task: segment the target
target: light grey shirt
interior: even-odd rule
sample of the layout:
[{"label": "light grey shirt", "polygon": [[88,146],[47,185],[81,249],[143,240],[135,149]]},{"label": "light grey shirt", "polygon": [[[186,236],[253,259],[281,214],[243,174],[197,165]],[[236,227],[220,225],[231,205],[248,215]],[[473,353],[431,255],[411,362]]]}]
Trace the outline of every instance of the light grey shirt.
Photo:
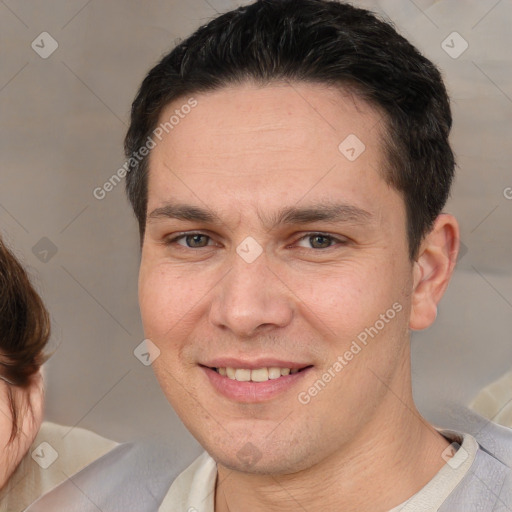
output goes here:
[{"label": "light grey shirt", "polygon": [[[479,446],[475,438],[469,434],[461,434],[448,430],[439,430],[443,435],[454,442],[457,450],[436,475],[417,493],[405,502],[392,509],[388,512],[428,512],[440,510],[442,506],[458,486],[463,483],[473,465],[479,450]],[[158,512],[214,512],[214,501],[217,472],[216,462],[205,452],[196,459],[173,483],[160,507]]]},{"label": "light grey shirt", "polygon": [[[205,452],[172,482],[171,476],[177,472],[170,455],[166,450],[150,449],[142,445],[120,445],[39,500],[26,512],[94,512],[171,512],[213,512],[215,481],[217,471],[215,461]],[[497,425],[466,409],[460,409],[454,417],[445,421],[450,429],[437,428],[443,435],[460,443],[460,447],[455,454],[423,489],[393,510],[404,512],[432,511],[445,512],[512,512],[512,429]]]}]

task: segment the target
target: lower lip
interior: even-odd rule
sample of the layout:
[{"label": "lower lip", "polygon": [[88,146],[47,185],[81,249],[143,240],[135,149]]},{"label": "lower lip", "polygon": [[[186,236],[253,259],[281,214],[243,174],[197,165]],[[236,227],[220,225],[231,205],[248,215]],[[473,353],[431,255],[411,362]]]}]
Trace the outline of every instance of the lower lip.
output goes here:
[{"label": "lower lip", "polygon": [[255,403],[269,400],[288,390],[304,379],[305,374],[307,374],[312,367],[308,367],[294,374],[285,375],[278,378],[262,382],[240,382],[221,375],[214,370],[208,367],[201,366],[200,368],[204,371],[213,387],[221,394],[235,401],[247,403]]}]

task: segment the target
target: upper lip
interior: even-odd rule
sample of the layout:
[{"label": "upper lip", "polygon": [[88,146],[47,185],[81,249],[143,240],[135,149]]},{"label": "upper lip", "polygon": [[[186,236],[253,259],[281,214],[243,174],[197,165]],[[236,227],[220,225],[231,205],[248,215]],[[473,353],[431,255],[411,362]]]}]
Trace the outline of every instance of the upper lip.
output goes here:
[{"label": "upper lip", "polygon": [[238,369],[255,369],[269,367],[274,367],[296,369],[300,369],[311,365],[308,363],[295,362],[272,358],[265,358],[246,360],[228,357],[223,357],[210,360],[204,363],[200,363],[204,366],[207,366],[211,368],[226,368],[228,367]]}]

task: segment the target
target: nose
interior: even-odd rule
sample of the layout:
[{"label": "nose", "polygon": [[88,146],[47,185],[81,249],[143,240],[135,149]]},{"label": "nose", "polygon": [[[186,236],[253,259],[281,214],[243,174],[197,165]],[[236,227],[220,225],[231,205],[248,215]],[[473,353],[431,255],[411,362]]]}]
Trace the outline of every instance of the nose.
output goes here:
[{"label": "nose", "polygon": [[216,293],[211,303],[210,316],[210,322],[221,329],[229,330],[239,338],[247,338],[269,332],[274,329],[287,326],[291,322],[294,313],[293,296],[278,273],[270,268],[264,252],[255,261],[248,263],[238,256],[234,255],[232,267],[215,289]]}]

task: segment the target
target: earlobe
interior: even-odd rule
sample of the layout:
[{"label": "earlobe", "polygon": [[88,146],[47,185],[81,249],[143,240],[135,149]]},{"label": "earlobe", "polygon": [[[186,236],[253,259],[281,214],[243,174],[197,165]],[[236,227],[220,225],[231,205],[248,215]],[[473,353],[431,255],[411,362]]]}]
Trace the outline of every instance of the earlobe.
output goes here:
[{"label": "earlobe", "polygon": [[411,310],[409,326],[412,330],[424,330],[434,323],[437,315],[437,306],[447,287],[454,269],[458,252],[459,242],[459,228],[456,218],[449,214],[441,214],[437,218],[432,229],[425,237],[421,245],[418,258],[414,263],[413,272],[413,285],[411,303]]}]

